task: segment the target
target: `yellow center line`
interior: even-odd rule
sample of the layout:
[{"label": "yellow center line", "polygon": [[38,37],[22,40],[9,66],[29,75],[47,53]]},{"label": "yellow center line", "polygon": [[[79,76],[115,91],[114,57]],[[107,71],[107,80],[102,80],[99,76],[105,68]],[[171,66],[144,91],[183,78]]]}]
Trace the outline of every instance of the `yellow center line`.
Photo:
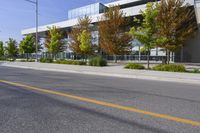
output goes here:
[{"label": "yellow center line", "polygon": [[138,109],[136,108],[125,106],[120,105],[106,102],[96,100],[83,97],[73,95],[59,92],[45,89],[40,88],[26,85],[9,81],[4,80],[0,80],[1,83],[5,83],[11,85],[21,87],[25,87],[23,88],[39,91],[45,93],[61,96],[66,97],[77,100],[86,102],[91,103],[108,107],[110,107],[123,110],[126,111],[137,113],[154,117],[159,118],[160,118],[164,119],[181,123],[186,124],[192,125],[195,126],[200,126],[200,122],[199,121],[195,121],[187,119],[181,118],[176,117],[164,114],[161,114]]}]

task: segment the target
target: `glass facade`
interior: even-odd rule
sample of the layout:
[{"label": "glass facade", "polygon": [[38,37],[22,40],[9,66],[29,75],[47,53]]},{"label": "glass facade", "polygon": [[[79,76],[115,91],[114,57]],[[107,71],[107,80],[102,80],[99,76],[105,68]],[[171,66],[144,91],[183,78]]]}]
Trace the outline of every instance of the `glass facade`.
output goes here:
[{"label": "glass facade", "polygon": [[195,6],[199,8],[200,8],[200,0],[195,0]]},{"label": "glass facade", "polygon": [[82,7],[74,9],[68,11],[68,19],[72,19],[81,17],[85,16],[89,16],[97,14],[102,13],[104,12],[106,7],[102,4],[100,3],[97,3],[93,4]]}]

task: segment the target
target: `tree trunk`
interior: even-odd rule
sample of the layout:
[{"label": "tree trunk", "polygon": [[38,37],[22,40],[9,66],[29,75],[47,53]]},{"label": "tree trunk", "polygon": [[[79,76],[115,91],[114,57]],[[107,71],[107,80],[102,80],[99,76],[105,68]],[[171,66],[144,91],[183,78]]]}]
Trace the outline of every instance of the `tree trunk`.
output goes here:
[{"label": "tree trunk", "polygon": [[147,69],[150,69],[150,49],[148,47],[147,60]]},{"label": "tree trunk", "polygon": [[83,55],[84,57],[83,56],[84,60],[82,60],[86,62],[87,60],[87,55],[85,54]]},{"label": "tree trunk", "polygon": [[76,60],[76,54],[74,52],[73,59],[74,60]]},{"label": "tree trunk", "polygon": [[28,53],[25,53],[26,61],[28,61]]},{"label": "tree trunk", "polygon": [[114,62],[117,63],[117,57],[118,56],[114,55]]},{"label": "tree trunk", "polygon": [[167,64],[171,63],[170,62],[170,51],[166,49],[166,54]]},{"label": "tree trunk", "polygon": [[55,60],[56,60],[56,54],[54,53],[52,53],[52,59]]},{"label": "tree trunk", "polygon": [[170,64],[170,53],[171,53],[168,49],[168,64]]},{"label": "tree trunk", "polygon": [[183,62],[183,54],[184,50],[183,52],[183,46],[181,47],[180,56],[180,62]]},{"label": "tree trunk", "polygon": [[139,44],[139,56],[138,60],[141,61],[141,49]]}]

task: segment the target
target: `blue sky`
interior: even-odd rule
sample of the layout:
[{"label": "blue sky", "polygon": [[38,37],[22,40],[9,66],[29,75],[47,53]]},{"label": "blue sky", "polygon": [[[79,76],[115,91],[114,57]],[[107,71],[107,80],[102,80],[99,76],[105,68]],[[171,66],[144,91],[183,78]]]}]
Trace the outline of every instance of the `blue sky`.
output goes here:
[{"label": "blue sky", "polygon": [[[21,30],[27,28],[34,27],[35,25],[35,6],[30,3],[29,3],[24,0],[0,0],[0,40],[6,41],[10,36],[18,41],[22,40]],[[67,11],[70,9],[82,6],[93,3],[98,2],[106,3],[114,1],[115,0],[39,0],[39,25],[42,25],[60,21],[68,19],[67,18]]]}]

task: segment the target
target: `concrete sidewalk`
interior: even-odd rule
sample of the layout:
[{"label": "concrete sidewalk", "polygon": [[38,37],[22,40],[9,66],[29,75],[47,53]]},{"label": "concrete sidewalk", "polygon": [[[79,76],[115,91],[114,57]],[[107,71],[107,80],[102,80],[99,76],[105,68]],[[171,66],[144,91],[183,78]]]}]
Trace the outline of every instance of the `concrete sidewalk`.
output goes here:
[{"label": "concrete sidewalk", "polygon": [[112,65],[114,66],[101,67],[81,66],[76,65],[72,65],[52,64],[42,63],[28,62],[5,62],[1,63],[2,66],[13,67],[28,69],[41,70],[46,71],[65,72],[71,73],[86,74],[92,75],[107,76],[125,78],[141,79],[150,80],[155,80],[160,81],[177,82],[184,83],[199,84],[200,86],[200,74],[183,73],[165,72],[152,71],[144,70],[129,70],[122,68],[124,67],[119,65],[117,66]]}]

